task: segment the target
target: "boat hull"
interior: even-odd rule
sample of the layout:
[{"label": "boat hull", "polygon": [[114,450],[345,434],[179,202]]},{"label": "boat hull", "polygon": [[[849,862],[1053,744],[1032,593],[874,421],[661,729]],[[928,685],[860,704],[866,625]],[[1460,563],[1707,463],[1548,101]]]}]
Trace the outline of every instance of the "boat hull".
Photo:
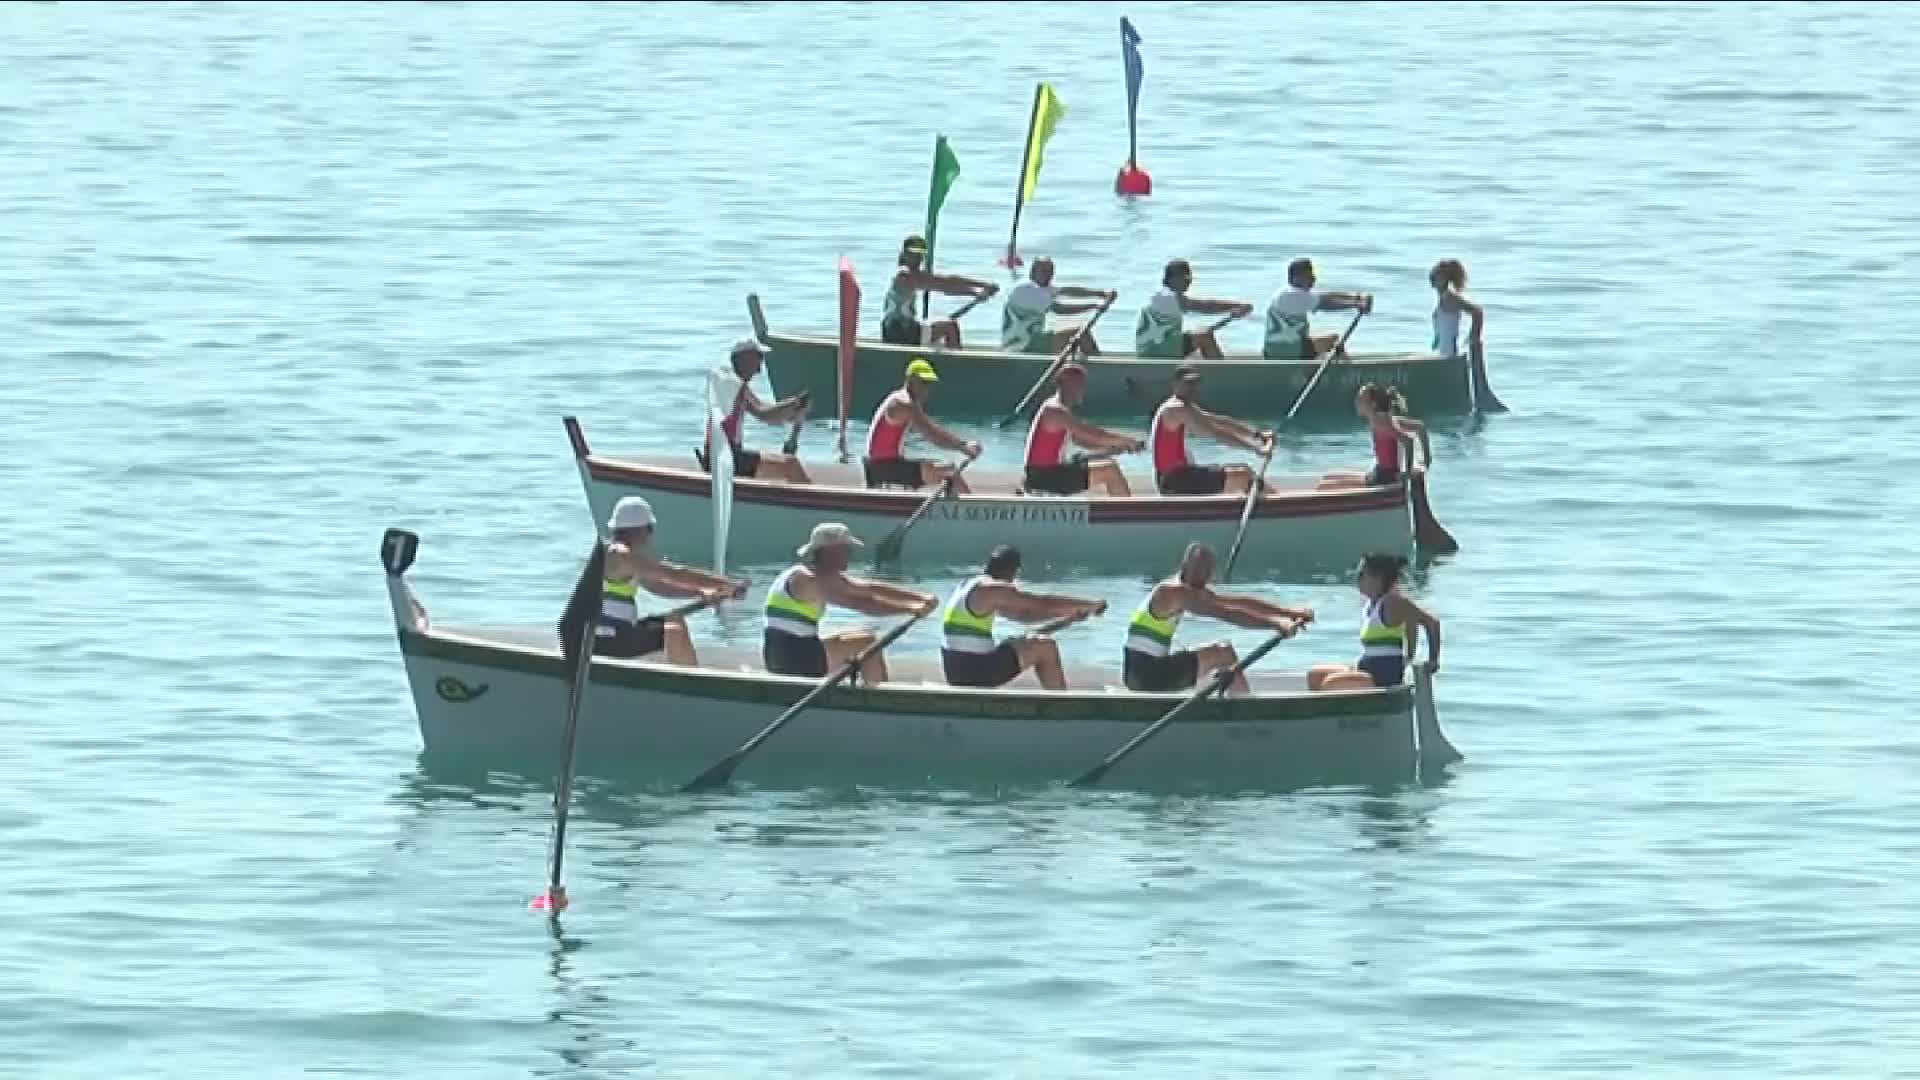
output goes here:
[{"label": "boat hull", "polygon": [[[956,351],[890,345],[862,340],[856,347],[849,412],[865,417],[901,382],[907,361],[924,355],[941,374],[935,405],[943,417],[989,418],[1008,414],[1051,365],[1052,356],[971,349]],[[1429,417],[1465,414],[1473,407],[1468,358],[1425,353],[1359,354],[1330,366],[1296,413],[1295,423],[1317,426],[1357,424],[1353,401],[1360,384],[1386,382],[1401,389],[1411,415]],[[1286,415],[1319,368],[1316,363],[1268,361],[1256,355],[1239,354],[1215,361],[1192,359],[1203,371],[1203,397],[1215,407],[1245,418],[1275,418]],[[1087,369],[1086,396],[1076,409],[1083,414],[1102,418],[1147,414],[1165,397],[1174,369],[1184,361],[1105,353],[1079,361]],[[809,390],[815,403],[838,401],[837,342],[831,337],[769,333],[766,375],[780,398]]]},{"label": "boat hull", "polygon": [[[1210,544],[1224,558],[1238,530],[1245,496],[1108,498],[973,494],[936,500],[902,541],[901,559],[919,569],[976,568],[993,547],[1004,542],[1021,548],[1029,574],[1122,568],[1139,572],[1172,567],[1190,541]],[[1406,484],[1323,492],[1303,490],[1265,494],[1255,507],[1235,574],[1236,579],[1313,577],[1344,572],[1365,552],[1414,554],[1414,529]],[[747,565],[789,561],[816,523],[842,521],[866,544],[868,556],[923,503],[925,493],[834,486],[826,483],[795,485],[735,479],[726,564]],[[585,440],[576,438],[576,460],[593,519],[602,529],[616,501],[629,494],[645,497],[656,511],[656,548],[668,558],[711,565],[714,534],[710,478],[690,467],[668,468],[648,460],[625,461],[581,452]],[[844,467],[808,466],[823,473]]]}]

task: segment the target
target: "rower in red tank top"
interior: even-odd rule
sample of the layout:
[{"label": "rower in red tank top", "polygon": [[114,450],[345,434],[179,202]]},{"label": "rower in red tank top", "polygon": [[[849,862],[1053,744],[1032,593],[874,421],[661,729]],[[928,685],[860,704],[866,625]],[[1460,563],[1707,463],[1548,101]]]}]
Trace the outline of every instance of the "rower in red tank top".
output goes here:
[{"label": "rower in red tank top", "polygon": [[[902,456],[908,430],[914,430],[936,445],[977,457],[982,450],[977,442],[963,440],[929,419],[923,407],[938,377],[931,363],[918,357],[908,364],[903,387],[889,394],[877,408],[871,421],[864,463],[868,487],[896,486],[914,489],[943,482],[956,470],[947,464]],[[962,476],[953,475],[951,491],[958,496],[969,493]]]},{"label": "rower in red tank top", "polygon": [[1026,445],[1024,487],[1027,492],[1070,496],[1085,493],[1097,478],[1109,496],[1124,497],[1132,495],[1125,476],[1117,464],[1110,460],[1091,462],[1078,453],[1068,458],[1069,442],[1102,454],[1133,452],[1146,448],[1143,440],[1085,423],[1074,416],[1072,409],[1084,396],[1086,371],[1081,365],[1070,363],[1061,368],[1056,378],[1057,391],[1040,406],[1030,428]]},{"label": "rower in red tank top", "polygon": [[1156,409],[1151,434],[1158,491],[1164,495],[1209,495],[1246,492],[1255,480],[1253,470],[1246,465],[1194,465],[1187,451],[1186,436],[1190,427],[1205,435],[1264,454],[1270,444],[1271,432],[1259,431],[1241,421],[1203,409],[1192,401],[1200,383],[1199,368],[1186,364],[1175,370],[1170,396]]},{"label": "rower in red tank top", "polygon": [[1330,488],[1391,485],[1400,482],[1410,463],[1410,454],[1402,452],[1404,447],[1418,439],[1424,468],[1431,466],[1431,448],[1427,430],[1421,422],[1403,415],[1406,404],[1396,388],[1386,385],[1369,383],[1360,387],[1356,397],[1356,410],[1368,424],[1375,462],[1366,474],[1347,472],[1330,473],[1319,482],[1319,488]]}]

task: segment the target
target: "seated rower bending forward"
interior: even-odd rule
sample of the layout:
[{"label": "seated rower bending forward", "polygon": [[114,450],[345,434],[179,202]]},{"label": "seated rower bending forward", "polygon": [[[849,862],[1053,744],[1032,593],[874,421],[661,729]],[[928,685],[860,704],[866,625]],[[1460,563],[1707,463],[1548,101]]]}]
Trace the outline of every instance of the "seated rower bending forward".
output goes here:
[{"label": "seated rower bending forward", "polygon": [[[747,338],[735,343],[730,359],[730,372],[716,369],[712,374],[721,399],[729,402],[728,411],[720,426],[732,452],[735,477],[806,483],[810,480],[799,459],[782,454],[748,449],[743,446],[743,415],[749,414],[766,424],[783,424],[806,415],[811,396],[805,391],[771,405],[763,404],[749,385],[761,369],[766,349],[757,339]],[[710,417],[708,441],[698,454],[702,470],[711,471],[706,455],[711,444],[711,421]]]},{"label": "seated rower bending forward", "polygon": [[1425,425],[1420,421],[1404,416],[1405,401],[1394,387],[1367,382],[1356,393],[1356,412],[1368,423],[1375,460],[1374,466],[1367,473],[1337,472],[1327,474],[1316,486],[1327,489],[1398,484],[1406,470],[1403,463],[1410,461],[1416,438],[1422,453],[1423,468],[1431,468],[1431,445]]},{"label": "seated rower bending forward", "polygon": [[[1080,330],[1078,324],[1064,324],[1052,331],[1047,328],[1048,314],[1070,315],[1087,313],[1098,309],[1099,303],[1070,304],[1060,302],[1062,298],[1086,298],[1111,302],[1117,294],[1079,287],[1052,285],[1055,267],[1051,257],[1043,256],[1035,259],[1030,270],[1029,280],[1011,289],[1003,307],[1002,348],[1007,351],[1029,353],[1059,353]],[[1085,356],[1097,355],[1099,351],[1091,332],[1081,335],[1079,349]]]},{"label": "seated rower bending forward", "polygon": [[1102,483],[1108,496],[1130,497],[1130,487],[1121,468],[1111,460],[1090,461],[1083,455],[1067,456],[1068,441],[1098,454],[1134,453],[1146,447],[1143,440],[1085,423],[1074,416],[1073,407],[1084,397],[1086,369],[1078,364],[1066,364],[1057,375],[1057,391],[1040,406],[1031,425],[1026,445],[1024,486],[1027,491],[1068,496],[1085,493],[1096,478]]},{"label": "seated rower bending forward", "polygon": [[[766,601],[763,660],[771,674],[819,678],[854,658],[877,640],[872,630],[860,629],[821,637],[818,626],[828,607],[841,607],[871,615],[922,615],[935,609],[938,599],[928,594],[846,576],[853,547],[864,546],[843,523],[816,524],[807,543],[796,552],[802,561],[781,573],[771,584]],[[886,681],[888,673],[883,653],[876,652],[863,663],[858,676],[869,685]]]},{"label": "seated rower bending forward", "polygon": [[1372,294],[1315,290],[1316,276],[1311,259],[1301,258],[1292,261],[1287,268],[1288,287],[1278,291],[1271,300],[1267,312],[1263,359],[1308,361],[1317,359],[1340,343],[1341,335],[1331,333],[1315,334],[1311,331],[1310,314],[1315,311],[1357,310],[1370,314],[1373,302]]},{"label": "seated rower bending forward", "polygon": [[[1142,692],[1186,691],[1197,686],[1200,679],[1238,662],[1237,652],[1229,642],[1216,642],[1194,649],[1174,651],[1171,644],[1184,614],[1189,613],[1252,629],[1268,629],[1291,636],[1314,617],[1311,610],[1282,607],[1251,596],[1216,593],[1209,587],[1216,560],[1211,547],[1194,542],[1186,548],[1177,576],[1155,584],[1134,613],[1127,631],[1123,653],[1123,674],[1127,688]],[[1247,693],[1247,680],[1241,672],[1228,687],[1231,694]]]},{"label": "seated rower bending forward", "polygon": [[888,344],[914,346],[928,345],[958,350],[961,346],[958,323],[949,318],[931,323],[930,336],[923,336],[923,326],[915,309],[922,294],[932,292],[955,296],[990,296],[999,290],[996,284],[962,276],[932,274],[921,267],[927,251],[926,242],[917,235],[906,238],[897,259],[897,268],[883,300],[881,339]]},{"label": "seated rower bending forward", "polygon": [[995,642],[993,631],[997,614],[1030,624],[1086,612],[1097,615],[1105,611],[1105,601],[1027,592],[1013,583],[1022,564],[1019,549],[1003,544],[991,552],[983,573],[961,584],[951,596],[944,614],[943,666],[948,682],[955,686],[985,688],[1001,687],[1032,667],[1043,689],[1064,690],[1066,685],[1057,641],[1049,637],[1018,636]]},{"label": "seated rower bending forward", "polygon": [[[869,487],[900,486],[914,489],[939,483],[955,470],[951,465],[902,456],[906,435],[911,429],[942,448],[964,452],[970,458],[981,454],[980,443],[960,438],[932,421],[923,407],[939,377],[925,358],[916,358],[907,365],[904,385],[883,399],[872,417],[864,463],[866,481]],[[963,477],[954,476],[951,494],[962,495],[969,493]]]},{"label": "seated rower bending forward", "polygon": [[649,503],[639,496],[626,496],[617,502],[606,524],[611,537],[607,549],[599,615],[595,631],[594,653],[611,658],[642,658],[665,649],[668,661],[676,665],[697,666],[697,658],[685,621],[682,617],[640,616],[636,597],[641,588],[654,595],[673,598],[701,597],[712,603],[744,595],[746,583],[662,560],[652,550],[655,519]]},{"label": "seated rower bending forward", "polygon": [[1232,442],[1257,453],[1264,453],[1272,446],[1273,432],[1256,429],[1236,419],[1207,411],[1192,401],[1201,379],[1197,366],[1183,365],[1175,371],[1171,394],[1155,411],[1150,436],[1159,493],[1166,495],[1210,495],[1248,492],[1255,475],[1247,465],[1195,465],[1187,453],[1186,438],[1189,431],[1196,431],[1224,442]]},{"label": "seated rower bending forward", "polygon": [[1197,298],[1188,294],[1194,275],[1187,260],[1176,259],[1167,263],[1163,271],[1163,286],[1141,310],[1136,323],[1135,346],[1137,355],[1179,359],[1198,353],[1206,358],[1219,359],[1223,356],[1214,331],[1186,332],[1184,319],[1186,313],[1247,315],[1254,309],[1246,302]]},{"label": "seated rower bending forward", "polygon": [[1419,632],[1424,628],[1428,636],[1428,671],[1438,672],[1441,643],[1440,621],[1398,590],[1398,582],[1407,560],[1397,556],[1369,553],[1360,563],[1356,587],[1367,599],[1361,636],[1362,656],[1354,666],[1317,665],[1308,671],[1309,690],[1342,690],[1392,686],[1402,683],[1408,655],[1416,648]]}]

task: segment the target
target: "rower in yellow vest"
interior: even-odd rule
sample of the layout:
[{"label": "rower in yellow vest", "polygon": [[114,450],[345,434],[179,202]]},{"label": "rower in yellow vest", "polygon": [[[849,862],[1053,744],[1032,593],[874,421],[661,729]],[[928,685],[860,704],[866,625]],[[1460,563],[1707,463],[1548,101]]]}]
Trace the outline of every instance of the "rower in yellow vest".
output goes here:
[{"label": "rower in yellow vest", "polygon": [[594,647],[595,654],[615,658],[643,658],[664,650],[669,663],[696,667],[697,658],[685,621],[681,617],[641,616],[637,596],[641,589],[661,597],[682,598],[702,597],[714,603],[744,595],[748,583],[662,560],[652,549],[655,517],[646,499],[628,495],[617,502],[606,524],[611,537],[607,548]]},{"label": "rower in yellow vest", "polygon": [[[930,594],[846,575],[853,548],[864,546],[843,523],[816,524],[806,544],[796,551],[801,562],[788,568],[772,581],[766,602],[762,660],[771,674],[819,678],[852,659],[875,642],[875,634],[867,628],[823,636],[819,626],[829,605],[873,615],[922,615],[934,610],[938,600]],[[869,684],[887,681],[888,673],[883,653],[875,652],[861,665],[860,678]]]},{"label": "rower in yellow vest", "polygon": [[[1216,560],[1211,548],[1198,542],[1187,545],[1177,575],[1153,586],[1130,619],[1123,648],[1123,675],[1127,688],[1143,692],[1185,691],[1197,686],[1201,678],[1238,663],[1237,652],[1230,643],[1221,641],[1190,649],[1173,650],[1173,640],[1183,616],[1189,613],[1252,629],[1268,629],[1290,636],[1314,618],[1312,610],[1283,607],[1249,595],[1218,593],[1209,588]],[[1228,686],[1231,693],[1244,694],[1249,689],[1243,673]]]},{"label": "rower in yellow vest", "polygon": [[1057,641],[1050,637],[1019,636],[996,641],[994,635],[995,617],[1001,615],[1029,624],[1087,612],[1096,616],[1105,611],[1106,601],[1027,592],[1014,584],[1022,561],[1018,548],[1001,544],[991,552],[983,573],[962,583],[952,594],[944,614],[943,666],[948,682],[953,686],[991,688],[1006,685],[1030,667],[1045,690],[1067,689]]}]

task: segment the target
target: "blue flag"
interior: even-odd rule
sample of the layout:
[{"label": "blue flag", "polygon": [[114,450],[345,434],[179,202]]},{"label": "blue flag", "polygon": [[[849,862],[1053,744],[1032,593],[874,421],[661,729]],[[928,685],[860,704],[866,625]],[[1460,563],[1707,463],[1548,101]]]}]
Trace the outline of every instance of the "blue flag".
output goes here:
[{"label": "blue flag", "polygon": [[1137,105],[1144,72],[1142,59],[1138,47],[1142,39],[1126,17],[1121,16],[1120,27],[1127,89],[1128,119],[1131,143],[1136,120]]}]

